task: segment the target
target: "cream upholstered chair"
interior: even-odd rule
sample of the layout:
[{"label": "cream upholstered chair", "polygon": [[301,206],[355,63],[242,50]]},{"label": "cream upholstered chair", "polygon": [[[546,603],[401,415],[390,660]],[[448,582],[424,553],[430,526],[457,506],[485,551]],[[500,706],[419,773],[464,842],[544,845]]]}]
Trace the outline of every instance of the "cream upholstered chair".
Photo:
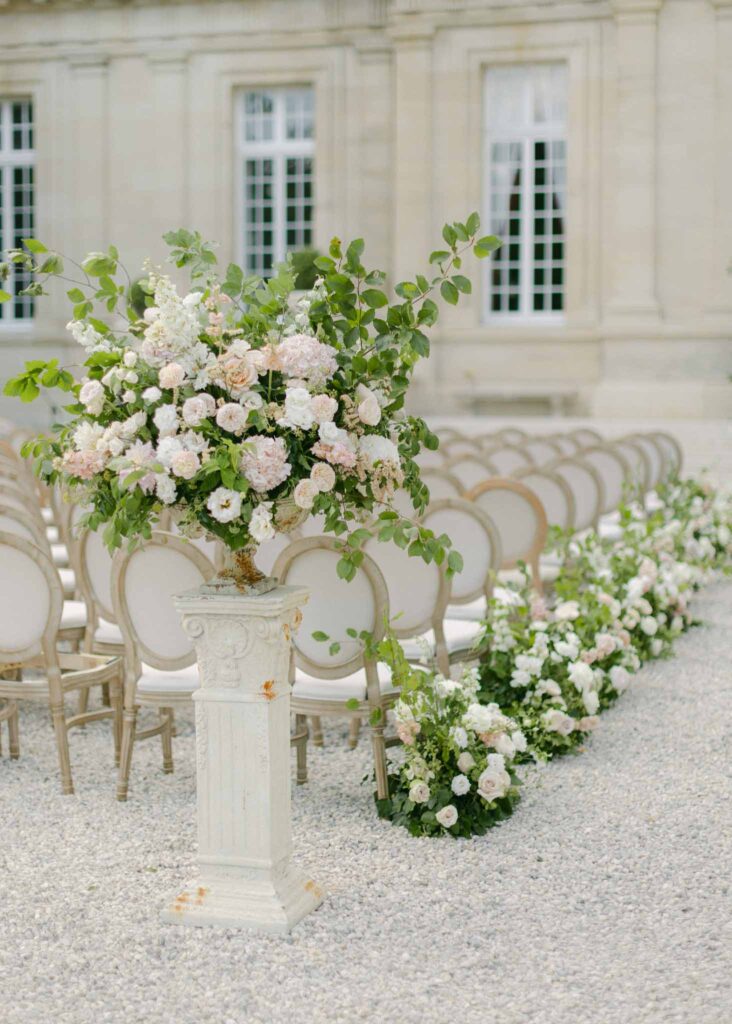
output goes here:
[{"label": "cream upholstered chair", "polygon": [[[117,789],[117,800],[126,800],[134,742],[160,734],[163,751],[163,772],[173,772],[172,742],[173,728],[172,712],[175,707],[189,705],[194,691],[199,686],[195,651],[190,639],[183,630],[172,600],[176,594],[195,588],[215,574],[215,567],[198,548],[167,532],[153,531],[150,539],[132,551],[118,551],[113,558],[111,584],[113,619],[121,630],[125,652],[124,710],[121,755]],[[157,708],[160,720],[158,724],[141,732],[137,732],[137,714],[140,707]]]},{"label": "cream upholstered chair", "polygon": [[465,489],[458,478],[448,470],[435,468],[422,471],[419,476],[430,492],[430,501],[445,498],[460,497]]},{"label": "cream upholstered chair", "polygon": [[[292,709],[296,716],[295,731],[300,732],[306,717],[342,716],[358,722],[369,718],[378,794],[381,799],[388,795],[388,786],[384,731],[387,710],[398,697],[398,690],[392,685],[390,673],[367,655],[362,642],[349,636],[348,631],[368,631],[376,643],[383,637],[388,613],[388,599],[385,581],[375,562],[366,554],[352,581],[346,582],[337,576],[336,567],[340,557],[340,543],[332,537],[309,537],[294,541],[281,553],[275,564],[274,573],[283,584],[306,585],[311,595],[303,610],[303,621],[292,639]],[[312,635],[320,631],[330,638],[329,642],[320,642]],[[330,642],[338,642],[340,650],[331,652]]]},{"label": "cream upholstered chair", "polygon": [[[500,536],[490,517],[474,503],[459,497],[433,500],[425,513],[421,523],[439,536],[444,533],[451,538],[463,557],[464,565],[462,572],[455,574],[451,582],[451,601],[445,614],[446,630],[450,629],[451,620],[481,621],[485,618],[488,601],[492,593],[494,583],[503,561]],[[452,661],[473,652],[467,647],[462,650],[455,648],[449,653]]]},{"label": "cream upholstered chair", "polygon": [[574,530],[578,532],[596,528],[604,503],[604,491],[601,477],[593,466],[583,461],[579,455],[574,457],[566,457],[554,463],[549,467],[553,473],[563,478],[572,491],[575,504],[575,515]]},{"label": "cream upholstered chair", "polygon": [[[2,722],[6,720],[8,724],[9,740],[9,755],[11,759],[18,759],[20,755],[19,736],[19,715],[17,702],[5,699],[0,699],[0,756],[2,753]],[[2,682],[2,673],[0,670],[0,685]]]},{"label": "cream upholstered chair", "polygon": [[[81,654],[60,654],[57,649],[63,604],[63,595],[57,572],[47,554],[37,545],[15,534],[0,531],[0,697],[11,701],[36,700],[49,702],[57,743],[63,794],[74,792],[67,734],[72,727],[112,717],[115,754],[118,758],[121,724],[121,700],[122,664],[120,660]],[[64,698],[67,693],[104,685],[110,686],[112,707],[66,717]],[[23,679],[23,673],[32,669],[33,675]],[[2,678],[10,673],[17,678]]]},{"label": "cream upholstered chair", "polygon": [[[7,505],[11,505],[43,524],[45,530],[46,523],[42,515],[38,495],[30,492],[16,482],[6,478],[0,480],[0,502]],[[55,565],[60,568],[68,568],[69,564],[68,553],[64,544],[58,543],[49,543],[52,559]]]},{"label": "cream upholstered chair", "polygon": [[491,448],[484,448],[485,456],[494,468],[494,475],[505,477],[512,475],[516,470],[534,465],[534,461],[528,452],[517,444],[502,443]]},{"label": "cream upholstered chair", "polygon": [[562,455],[573,455],[578,453],[585,447],[584,443],[577,438],[568,434],[556,433],[557,434],[547,435],[547,439],[552,440],[556,445]]},{"label": "cream upholstered chair", "polygon": [[481,451],[481,444],[476,438],[466,437],[449,439],[440,445],[440,451],[442,451],[446,460],[455,458],[461,455],[471,455]]},{"label": "cream upholstered chair", "polygon": [[562,529],[573,529],[575,520],[575,500],[571,489],[562,477],[546,468],[529,468],[520,470],[513,474],[514,478],[525,484],[540,500],[546,514],[548,525],[560,527]]},{"label": "cream upholstered chair", "polygon": [[666,461],[664,453],[657,440],[650,435],[642,433],[629,434],[627,439],[631,441],[645,453],[648,469],[648,475],[646,481],[646,489],[651,492],[662,482],[666,474]]},{"label": "cream upholstered chair", "polygon": [[494,433],[503,441],[508,444],[519,444],[529,436],[525,430],[517,427],[505,427]]},{"label": "cream upholstered chair", "polygon": [[546,437],[533,437],[520,442],[517,446],[523,450],[537,467],[542,467],[553,461],[564,453],[561,448],[553,439]]},{"label": "cream upholstered chair", "polygon": [[461,454],[446,460],[442,468],[460,481],[461,487],[463,493],[473,487],[478,483],[484,480],[497,475],[496,466],[482,453],[477,452],[470,454]]},{"label": "cream upholstered chair", "polygon": [[628,483],[632,488],[635,496],[640,497],[649,489],[651,469],[647,455],[637,443],[629,438],[613,439],[611,443],[614,449],[624,457],[629,468],[629,476]]},{"label": "cream upholstered chair", "polygon": [[583,462],[593,467],[602,479],[603,485],[603,502],[601,508],[601,514],[606,515],[616,512],[623,501],[626,482],[630,481],[630,468],[624,455],[611,441],[610,442],[584,449],[581,456]]},{"label": "cream upholstered chair", "polygon": [[676,438],[672,435],[662,431],[655,431],[649,435],[655,440],[659,447],[663,451],[666,461],[666,468],[667,475],[680,475],[683,460],[683,453],[680,445]]},{"label": "cream upholstered chair", "polygon": [[480,483],[466,495],[489,515],[500,536],[503,558],[501,566],[502,571],[513,571],[521,561],[530,568],[535,587],[540,593],[543,589],[540,568],[540,556],[545,544],[548,530],[546,514],[539,498],[525,485],[518,480],[503,478],[498,478]]},{"label": "cream upholstered chair", "polygon": [[596,445],[603,442],[603,439],[599,432],[591,428],[585,427],[580,427],[567,432],[569,436],[575,438],[584,446],[589,446]]}]

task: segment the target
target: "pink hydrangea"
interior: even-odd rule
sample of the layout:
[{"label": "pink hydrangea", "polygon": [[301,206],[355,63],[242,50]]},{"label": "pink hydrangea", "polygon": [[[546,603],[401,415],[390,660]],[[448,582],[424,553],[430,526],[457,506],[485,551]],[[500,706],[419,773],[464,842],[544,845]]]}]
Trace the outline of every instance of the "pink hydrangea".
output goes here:
[{"label": "pink hydrangea", "polygon": [[70,475],[82,479],[89,479],[102,470],[105,464],[105,453],[98,450],[86,450],[84,451],[68,451],[63,458],[63,470]]},{"label": "pink hydrangea", "polygon": [[283,438],[273,438],[262,435],[256,435],[247,440],[245,449],[241,459],[240,469],[254,490],[259,491],[270,491],[286,480],[290,474],[293,466],[287,461],[288,451]]},{"label": "pink hydrangea", "polygon": [[304,334],[295,334],[283,339],[277,349],[277,358],[283,373],[288,377],[301,378],[313,383],[324,384],[337,370],[336,352],[332,347],[320,342],[317,338]]}]

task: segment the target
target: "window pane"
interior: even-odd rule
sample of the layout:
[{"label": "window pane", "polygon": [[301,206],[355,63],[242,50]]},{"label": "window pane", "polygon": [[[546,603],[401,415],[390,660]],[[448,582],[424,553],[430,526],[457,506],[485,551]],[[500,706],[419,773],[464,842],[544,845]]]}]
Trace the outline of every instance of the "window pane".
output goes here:
[{"label": "window pane", "polygon": [[[33,105],[29,99],[0,99],[0,259],[8,249],[22,245],[22,239],[34,236],[35,230],[33,144]],[[34,298],[18,294],[31,282],[31,275],[13,266],[2,287],[13,296],[12,300],[0,305],[0,322],[9,323],[33,319]]]},{"label": "window pane", "polygon": [[274,165],[272,160],[262,159],[245,160],[244,205],[244,229],[246,252],[246,266],[247,272],[264,276],[266,270],[272,268],[273,246],[273,232],[263,225],[271,223],[273,214],[272,203],[272,188]]}]

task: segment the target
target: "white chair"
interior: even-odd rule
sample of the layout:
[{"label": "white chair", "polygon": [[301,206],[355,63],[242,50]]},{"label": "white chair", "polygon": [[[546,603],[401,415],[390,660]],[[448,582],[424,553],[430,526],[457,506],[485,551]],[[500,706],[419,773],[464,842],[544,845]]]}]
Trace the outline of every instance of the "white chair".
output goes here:
[{"label": "white chair", "polygon": [[603,442],[602,436],[594,429],[586,427],[580,427],[567,432],[569,436],[575,438],[584,446],[593,446]]},{"label": "white chair", "polygon": [[[120,660],[84,654],[60,654],[57,648],[63,605],[63,594],[56,570],[48,556],[39,546],[15,534],[0,531],[0,697],[13,702],[28,700],[49,702],[57,745],[63,794],[74,793],[69,751],[68,736],[70,728],[106,718],[112,718],[115,760],[120,756],[122,664]],[[65,696],[68,692],[109,685],[112,707],[66,717]],[[27,679],[22,676],[27,669],[33,672]],[[19,752],[16,732],[15,753]],[[10,673],[16,678],[3,678]]]},{"label": "white chair", "polygon": [[497,469],[493,464],[483,453],[476,453],[470,454],[462,454],[446,460],[443,468],[460,482],[463,493],[484,480],[497,475]]},{"label": "white chair", "polygon": [[[118,551],[113,558],[111,588],[114,620],[121,630],[125,652],[124,709],[121,754],[117,788],[117,800],[127,800],[133,746],[137,740],[160,734],[163,751],[163,772],[173,772],[172,744],[173,722],[171,713],[175,707],[190,705],[193,691],[199,686],[195,651],[190,639],[183,630],[172,600],[174,595],[197,587],[215,574],[215,567],[196,547],[169,533],[153,531],[151,539],[132,551]],[[160,720],[158,724],[142,732],[137,732],[137,714],[140,707],[157,708]]]},{"label": "white chair", "polygon": [[428,488],[430,495],[430,501],[446,498],[459,498],[465,489],[458,478],[447,469],[425,469],[420,474],[421,480]]},{"label": "white chair", "polygon": [[575,505],[574,496],[569,486],[563,478],[549,469],[531,468],[517,471],[513,477],[525,484],[540,500],[545,512],[549,526],[555,526],[565,530],[574,528],[575,516]]},{"label": "white chair", "polygon": [[520,428],[516,427],[505,427],[495,433],[504,442],[510,444],[519,444],[528,437],[527,432]]},{"label": "white chair", "polygon": [[[451,582],[451,602],[446,610],[445,629],[449,629],[451,620],[482,621],[487,613],[487,603],[491,596],[495,580],[503,561],[500,536],[490,517],[476,504],[460,498],[447,498],[433,501],[425,512],[422,524],[438,536],[445,534],[451,538],[463,557],[464,565],[462,571],[454,575]],[[460,657],[461,653],[456,647],[450,654],[453,661]],[[466,647],[465,656],[470,652]]]},{"label": "white chair", "polygon": [[484,449],[485,456],[489,461],[490,465],[494,467],[494,475],[508,477],[521,468],[527,468],[535,464],[529,453],[517,444],[500,444],[499,446]]},{"label": "white chair", "polygon": [[441,444],[440,448],[446,460],[455,458],[461,455],[471,455],[481,451],[480,443],[474,438],[463,437],[451,439]]},{"label": "white chair", "polygon": [[529,438],[517,445],[526,453],[534,464],[538,467],[544,466],[563,454],[562,448],[552,439],[545,437],[536,437],[534,438]]},{"label": "white chair", "polygon": [[557,433],[558,434],[547,435],[548,439],[552,440],[558,448],[562,455],[573,455],[578,453],[585,447],[583,442],[577,438],[567,434]]},{"label": "white chair", "polygon": [[649,471],[646,486],[647,491],[653,491],[662,482],[666,475],[666,461],[664,452],[655,438],[648,434],[638,433],[636,434],[628,435],[628,439],[634,442],[645,453]]},{"label": "white chair", "polygon": [[666,461],[667,475],[679,476],[683,461],[683,453],[680,445],[676,438],[672,435],[662,431],[656,431],[650,434],[664,453]]},{"label": "white chair", "polygon": [[640,498],[648,491],[650,482],[651,470],[647,455],[639,445],[633,440],[625,437],[611,441],[613,448],[621,453],[628,465],[630,473],[628,484],[633,488],[636,497]]},{"label": "white chair", "polygon": [[[296,716],[296,730],[301,729],[306,717],[341,716],[357,721],[370,720],[372,744],[378,796],[384,799],[388,794],[388,785],[384,733],[387,710],[398,697],[398,689],[392,685],[390,673],[369,656],[362,642],[349,636],[348,631],[368,632],[377,644],[383,636],[389,611],[386,584],[376,563],[366,554],[352,581],[346,582],[337,576],[336,567],[341,555],[339,542],[330,537],[309,537],[294,541],[282,552],[274,566],[274,573],[283,584],[306,585],[311,595],[303,610],[302,624],[292,638],[292,709]],[[331,639],[321,643],[312,635],[320,630]],[[340,648],[331,652],[332,642],[340,643]]]},{"label": "white chair", "polygon": [[602,480],[593,466],[585,462],[579,457],[565,457],[549,466],[552,472],[564,479],[572,492],[575,504],[575,515],[574,530],[580,532],[590,529],[596,529],[605,500]]},{"label": "white chair", "polygon": [[526,486],[518,480],[498,478],[480,483],[465,496],[488,514],[500,536],[503,557],[501,571],[515,570],[521,561],[530,568],[535,587],[540,593],[543,589],[542,584],[539,559],[545,545],[548,528],[545,511],[538,497]]}]

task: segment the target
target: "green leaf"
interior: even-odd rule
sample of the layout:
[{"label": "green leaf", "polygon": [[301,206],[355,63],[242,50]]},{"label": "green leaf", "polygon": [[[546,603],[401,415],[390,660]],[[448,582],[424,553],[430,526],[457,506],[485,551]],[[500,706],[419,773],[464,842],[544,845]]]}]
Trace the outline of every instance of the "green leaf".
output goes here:
[{"label": "green leaf", "polygon": [[450,251],[438,250],[432,252],[429,258],[430,264],[441,263],[449,259],[451,255]]},{"label": "green leaf", "polygon": [[472,285],[470,280],[466,277],[462,275],[454,275],[451,280],[458,290],[460,292],[464,294],[470,294],[472,290]]},{"label": "green leaf", "polygon": [[330,638],[326,633],[320,630],[312,632],[312,638],[318,642],[324,642],[329,640]]},{"label": "green leaf", "polygon": [[360,704],[357,698],[349,698],[346,702],[345,706],[347,710],[354,711],[358,711]]},{"label": "green leaf", "polygon": [[443,298],[447,302],[453,305],[456,305],[459,299],[459,293],[454,284],[450,281],[446,280],[442,282],[440,291]]},{"label": "green leaf", "polygon": [[466,223],[466,229],[471,237],[476,234],[480,227],[480,217],[477,212],[473,212],[468,216]]},{"label": "green leaf", "polygon": [[46,246],[38,240],[33,238],[22,239],[23,244],[32,254],[42,254],[48,252],[48,250]]},{"label": "green leaf", "polygon": [[73,288],[67,291],[67,296],[73,303],[78,304],[86,301],[86,297],[84,293],[78,288]]},{"label": "green leaf", "polygon": [[384,293],[375,289],[367,289],[362,293],[362,297],[365,303],[372,308],[379,308],[388,305],[388,299]]},{"label": "green leaf", "polygon": [[451,224],[445,224],[442,231],[442,235],[445,241],[449,246],[453,247],[457,240],[457,233]]},{"label": "green leaf", "polygon": [[3,290],[0,290],[0,304],[12,300],[12,295],[7,292]]},{"label": "green leaf", "polygon": [[476,243],[473,248],[474,253],[477,257],[482,258],[489,255],[498,249],[503,244],[501,240],[495,236],[485,236]]},{"label": "green leaf", "polygon": [[448,556],[448,569],[455,573],[461,572],[463,568],[463,559],[459,551],[451,550]]}]

